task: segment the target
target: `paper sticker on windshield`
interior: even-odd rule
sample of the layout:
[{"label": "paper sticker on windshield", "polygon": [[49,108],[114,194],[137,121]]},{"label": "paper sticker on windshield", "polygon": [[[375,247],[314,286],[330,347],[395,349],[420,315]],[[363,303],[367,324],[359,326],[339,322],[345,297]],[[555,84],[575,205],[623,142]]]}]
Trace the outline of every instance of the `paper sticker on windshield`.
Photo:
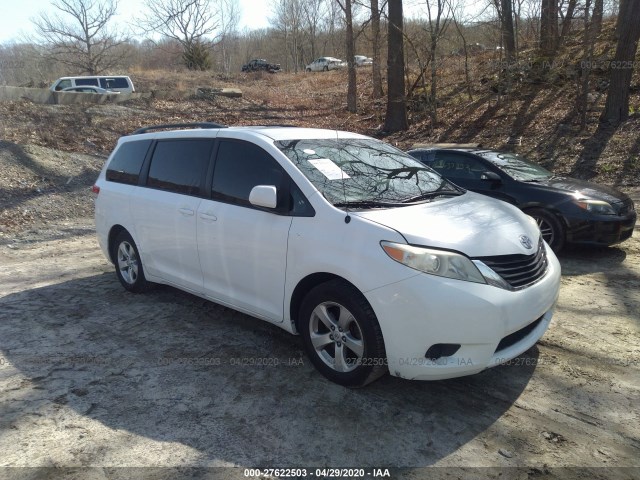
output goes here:
[{"label": "paper sticker on windshield", "polygon": [[314,159],[308,160],[311,164],[330,180],[334,180],[346,178],[350,178],[348,174],[345,172],[336,164],[332,160],[325,158],[320,159]]},{"label": "paper sticker on windshield", "polygon": [[310,149],[304,149],[303,152],[310,155],[314,155],[316,152],[314,150]]}]

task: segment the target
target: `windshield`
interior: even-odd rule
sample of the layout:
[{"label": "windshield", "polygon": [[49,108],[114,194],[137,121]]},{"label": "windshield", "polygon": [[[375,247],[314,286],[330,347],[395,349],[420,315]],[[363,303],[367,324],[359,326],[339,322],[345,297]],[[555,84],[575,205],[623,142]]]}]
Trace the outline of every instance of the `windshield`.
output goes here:
[{"label": "windshield", "polygon": [[545,179],[552,177],[552,173],[541,166],[531,162],[518,155],[506,153],[497,154],[494,152],[484,154],[480,153],[488,160],[516,180],[523,181],[533,181]]},{"label": "windshield", "polygon": [[383,142],[372,139],[304,139],[280,141],[274,143],[280,149],[331,203],[338,206],[359,204],[373,206],[395,206],[399,203],[406,202],[424,201],[440,194],[461,194],[459,190],[432,170],[405,153]]}]

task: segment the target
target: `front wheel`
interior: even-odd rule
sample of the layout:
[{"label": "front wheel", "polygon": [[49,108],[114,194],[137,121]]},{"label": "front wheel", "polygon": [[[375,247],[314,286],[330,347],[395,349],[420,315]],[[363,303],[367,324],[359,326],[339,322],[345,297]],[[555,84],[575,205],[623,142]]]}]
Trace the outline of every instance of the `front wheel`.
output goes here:
[{"label": "front wheel", "polygon": [[536,208],[525,211],[527,214],[534,218],[540,229],[542,237],[549,245],[554,252],[558,253],[564,247],[565,241],[565,231],[560,220],[552,213],[543,209]]},{"label": "front wheel", "polygon": [[329,70],[328,66],[324,66],[323,71],[327,72]]},{"label": "front wheel", "polygon": [[116,272],[118,278],[123,287],[129,291],[136,293],[141,293],[149,289],[152,284],[146,280],[143,267],[137,247],[130,234],[126,231],[122,231],[117,236],[112,246]]},{"label": "front wheel", "polygon": [[332,280],[316,287],[307,294],[300,308],[298,326],[306,352],[314,366],[328,379],[341,385],[352,387],[363,386],[374,381],[387,371],[387,363],[382,333],[374,312],[364,296],[353,286],[342,280]]}]

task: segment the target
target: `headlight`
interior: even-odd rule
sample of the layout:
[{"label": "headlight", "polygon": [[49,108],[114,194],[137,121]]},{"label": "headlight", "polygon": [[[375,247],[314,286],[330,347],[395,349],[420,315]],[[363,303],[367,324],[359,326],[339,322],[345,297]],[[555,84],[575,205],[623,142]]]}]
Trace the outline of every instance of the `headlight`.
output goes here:
[{"label": "headlight", "polygon": [[456,253],[419,247],[403,244],[382,241],[381,245],[383,249],[392,259],[409,267],[428,274],[471,282],[487,284],[486,280],[471,260],[464,256]]},{"label": "headlight", "polygon": [[574,203],[580,208],[590,213],[598,215],[616,215],[616,212],[608,202],[600,200],[588,199],[577,199]]}]

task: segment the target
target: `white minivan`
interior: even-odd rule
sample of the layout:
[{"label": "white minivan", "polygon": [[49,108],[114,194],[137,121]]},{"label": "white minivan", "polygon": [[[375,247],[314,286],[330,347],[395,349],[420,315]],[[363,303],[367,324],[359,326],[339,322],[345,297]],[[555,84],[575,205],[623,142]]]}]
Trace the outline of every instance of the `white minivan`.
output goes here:
[{"label": "white minivan", "polygon": [[120,139],[96,182],[96,226],[99,243],[125,289],[142,293],[153,283],[167,284],[275,324],[300,337],[313,365],[327,378],[342,385],[361,387],[388,371],[393,375],[408,379],[434,380],[473,374],[508,361],[532,347],[549,326],[560,287],[560,268],[557,258],[543,240],[536,222],[513,205],[460,189],[407,154],[379,140],[348,132],[288,127],[225,127],[214,124],[194,124],[195,129],[174,129],[185,125],[144,128]]},{"label": "white minivan", "polygon": [[74,77],[62,77],[53,82],[49,89],[52,91],[61,91],[65,89],[73,87],[90,86],[98,87],[115,92],[128,93],[133,93],[135,89],[130,77],[126,76],[78,76]]}]

